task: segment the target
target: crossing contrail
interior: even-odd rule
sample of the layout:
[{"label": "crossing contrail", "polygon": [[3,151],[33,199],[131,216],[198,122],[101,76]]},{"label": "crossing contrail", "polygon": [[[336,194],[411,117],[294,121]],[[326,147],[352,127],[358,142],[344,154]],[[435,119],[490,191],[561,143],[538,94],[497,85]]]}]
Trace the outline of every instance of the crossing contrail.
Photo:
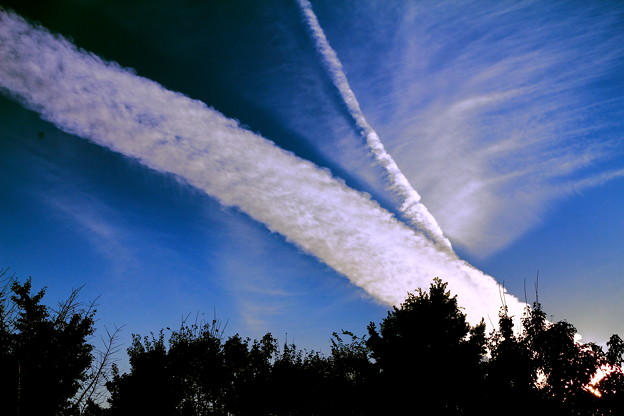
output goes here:
[{"label": "crossing contrail", "polygon": [[308,0],[296,0],[300,8],[314,40],[317,49],[323,60],[328,72],[344,103],[361,134],[366,138],[366,142],[377,163],[384,168],[392,191],[401,198],[400,212],[410,225],[422,232],[436,244],[451,249],[451,243],[444,235],[436,220],[421,201],[421,197],[411,185],[391,156],[386,150],[378,134],[368,122],[362,111],[358,101],[350,86],[342,65],[335,51],[331,46]]},{"label": "crossing contrail", "polygon": [[[62,130],[84,138],[133,159],[154,170],[174,175],[215,198],[225,205],[236,207],[341,274],[383,303],[397,305],[403,301],[408,291],[428,286],[434,276],[440,276],[460,298],[470,321],[477,322],[483,317],[496,317],[501,303],[499,286],[495,280],[460,259],[449,248],[444,248],[404,224],[365,194],[353,190],[327,171],[280,148],[268,140],[248,130],[201,102],[171,91],[114,63],[106,62],[93,54],[79,49],[63,38],[30,24],[15,14],[0,10],[0,89]],[[524,304],[507,294],[506,302],[513,315],[521,316]]]}]

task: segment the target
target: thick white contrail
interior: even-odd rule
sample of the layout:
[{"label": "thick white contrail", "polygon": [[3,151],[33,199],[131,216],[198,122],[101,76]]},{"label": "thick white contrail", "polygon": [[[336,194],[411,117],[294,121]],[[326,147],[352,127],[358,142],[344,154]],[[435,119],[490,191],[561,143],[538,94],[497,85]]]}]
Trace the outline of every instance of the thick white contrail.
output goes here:
[{"label": "thick white contrail", "polygon": [[[14,14],[0,10],[0,89],[60,128],[130,157],[155,170],[176,175],[227,205],[238,208],[350,279],[380,301],[395,305],[403,301],[407,292],[427,286],[435,275],[449,282],[449,289],[458,295],[472,323],[483,317],[495,317],[501,304],[498,285],[495,280],[457,258],[450,250],[443,250],[428,239],[408,227],[366,195],[352,189],[326,171],[276,146],[271,142],[241,127],[237,123],[198,101],[165,89],[158,84],[75,47],[65,39],[33,26]],[[506,302],[514,314],[520,316],[524,304],[509,295]]]},{"label": "thick white contrail", "polygon": [[384,168],[392,191],[401,198],[402,202],[399,209],[402,215],[413,227],[422,232],[435,243],[449,249],[451,248],[451,243],[444,235],[436,220],[421,201],[421,197],[409,182],[385,148],[378,134],[368,122],[361,109],[358,101],[350,86],[342,65],[335,51],[331,46],[313,10],[309,0],[296,0],[309,27],[317,49],[320,54],[333,82],[362,135],[366,138],[366,143],[378,164]]}]

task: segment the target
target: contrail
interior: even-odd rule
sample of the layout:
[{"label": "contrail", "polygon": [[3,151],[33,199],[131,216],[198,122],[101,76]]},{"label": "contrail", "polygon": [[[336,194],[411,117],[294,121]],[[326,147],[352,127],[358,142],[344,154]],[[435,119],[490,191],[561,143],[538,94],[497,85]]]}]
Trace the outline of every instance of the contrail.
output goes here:
[{"label": "contrail", "polygon": [[[449,282],[449,289],[459,296],[471,322],[477,322],[483,317],[496,317],[501,304],[498,285],[495,280],[461,260],[451,250],[443,250],[428,239],[406,226],[369,197],[348,187],[325,170],[278,147],[268,140],[247,130],[201,102],[171,91],[114,63],[106,62],[93,54],[80,50],[63,38],[31,25],[17,15],[0,10],[0,89],[59,128],[127,156],[156,171],[173,174],[219,200],[222,204],[236,207],[348,278],[381,302],[395,306],[403,301],[408,291],[427,286],[435,275]],[[524,304],[508,294],[506,302],[513,314],[521,316]]]},{"label": "contrail", "polygon": [[377,163],[384,168],[392,191],[401,198],[402,202],[399,209],[402,215],[413,227],[422,232],[435,243],[451,250],[451,243],[444,235],[442,230],[433,216],[421,202],[421,198],[417,191],[413,188],[396,163],[386,150],[380,138],[377,133],[368,122],[361,109],[358,101],[350,86],[342,65],[335,51],[331,46],[313,10],[309,0],[296,0],[306,21],[319,52],[335,86],[339,92],[350,114],[353,118],[361,134],[366,138],[366,142]]}]

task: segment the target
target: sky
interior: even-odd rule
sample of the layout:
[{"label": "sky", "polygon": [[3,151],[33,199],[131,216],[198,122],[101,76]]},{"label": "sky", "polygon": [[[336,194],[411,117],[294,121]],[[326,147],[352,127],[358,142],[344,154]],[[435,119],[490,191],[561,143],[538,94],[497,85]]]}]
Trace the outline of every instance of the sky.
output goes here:
[{"label": "sky", "polygon": [[60,301],[80,285],[84,301],[98,298],[98,329],[124,326],[120,340],[127,347],[132,333],[145,334],[186,321],[221,319],[228,333],[260,338],[266,332],[303,347],[327,352],[331,333],[345,328],[361,335],[370,321],[378,322],[411,291],[428,287],[434,276],[446,281],[472,322],[496,322],[504,286],[506,304],[519,317],[524,302],[539,299],[551,320],[569,320],[586,340],[604,344],[612,333],[623,334],[624,251],[624,4],[616,1],[347,1],[51,0],[46,2],[1,0],[0,19],[0,266],[22,278],[32,276],[35,288],[47,286],[48,302]]}]

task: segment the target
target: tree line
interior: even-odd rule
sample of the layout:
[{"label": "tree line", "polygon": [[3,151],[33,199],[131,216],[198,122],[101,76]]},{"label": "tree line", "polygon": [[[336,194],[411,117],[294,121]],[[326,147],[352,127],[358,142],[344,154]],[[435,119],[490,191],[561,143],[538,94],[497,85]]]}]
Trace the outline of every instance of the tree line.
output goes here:
[{"label": "tree line", "polygon": [[281,344],[269,333],[255,340],[238,335],[226,336],[220,321],[184,323],[178,328],[144,336],[134,334],[127,350],[130,368],[124,373],[114,364],[116,331],[107,334],[104,350],[97,350],[92,343],[96,310],[93,303],[79,303],[77,290],[55,308],[42,305],[45,289],[33,294],[31,281],[5,277],[0,296],[0,397],[3,415],[30,416],[60,415],[105,416],[132,415],[194,416],[199,415],[384,415],[388,414],[483,415],[615,415],[624,414],[624,374],[622,367],[624,340],[614,334],[607,344],[607,352],[594,343],[582,344],[575,340],[576,328],[564,321],[550,323],[538,301],[526,309],[518,329],[505,307],[501,308],[497,329],[487,335],[484,322],[471,327],[457,301],[442,280],[435,278],[428,290],[411,292],[400,306],[392,308],[380,324],[369,323],[364,337],[347,331],[333,333],[329,355],[301,349],[293,344]]}]

